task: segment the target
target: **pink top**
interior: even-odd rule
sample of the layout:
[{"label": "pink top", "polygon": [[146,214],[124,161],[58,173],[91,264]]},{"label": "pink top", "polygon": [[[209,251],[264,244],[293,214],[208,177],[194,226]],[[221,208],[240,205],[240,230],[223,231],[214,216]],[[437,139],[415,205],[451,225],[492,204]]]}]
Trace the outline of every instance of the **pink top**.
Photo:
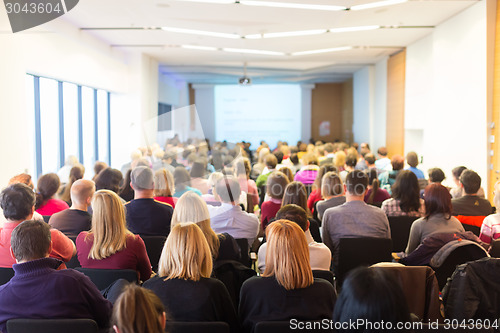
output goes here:
[{"label": "pink top", "polygon": [[173,207],[171,208],[175,208],[175,203],[177,202],[178,198],[170,197],[161,196],[159,197],[154,197],[155,200],[169,204]]},{"label": "pink top", "polygon": [[36,212],[37,212],[43,216],[50,216],[54,214],[69,208],[68,204],[65,202],[61,200],[57,199],[49,199],[46,203],[37,209]]},{"label": "pink top", "polygon": [[270,220],[274,219],[281,206],[281,200],[272,198],[268,201],[266,201],[262,203],[261,210],[261,224],[263,231],[267,225],[268,225]]},{"label": "pink top", "polygon": [[[57,229],[50,229],[52,242],[52,252],[50,253],[50,257],[58,259],[64,262],[68,262],[73,257],[74,249],[74,242]],[[21,223],[15,222],[5,222],[4,227],[0,229],[0,267],[13,267],[11,266],[17,262],[12,258],[10,253],[11,237],[12,232],[15,227]],[[63,269],[67,267],[63,263],[58,269]]]},{"label": "pink top", "polygon": [[152,271],[151,265],[144,242],[140,236],[131,234],[127,236],[126,248],[106,258],[100,260],[92,259],[88,257],[90,251],[93,244],[94,236],[90,232],[83,231],[78,236],[76,241],[78,260],[83,268],[112,269],[132,269],[138,271],[141,281],[145,281],[150,278]]},{"label": "pink top", "polygon": [[316,170],[304,169],[306,170],[298,171],[295,175],[294,180],[302,183],[305,185],[309,185],[313,184],[316,178],[318,171]]}]

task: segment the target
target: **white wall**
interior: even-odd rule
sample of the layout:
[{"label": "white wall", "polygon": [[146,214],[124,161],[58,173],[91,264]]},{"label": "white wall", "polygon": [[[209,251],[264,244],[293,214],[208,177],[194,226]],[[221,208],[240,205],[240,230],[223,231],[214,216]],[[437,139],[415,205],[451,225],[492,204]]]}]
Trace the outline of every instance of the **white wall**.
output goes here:
[{"label": "white wall", "polygon": [[375,64],[374,100],[374,104],[373,125],[372,130],[373,134],[370,142],[373,152],[375,152],[381,147],[386,146],[386,129],[387,107],[387,63],[388,57],[386,57]]},{"label": "white wall", "polygon": [[405,150],[411,150],[418,146],[418,135],[422,137],[420,154],[424,156],[423,170],[435,166],[441,167],[451,182],[451,169],[461,164],[478,172],[483,180],[483,186],[486,186],[487,164],[487,150],[486,73],[486,2],[480,2],[436,27],[432,34],[409,46],[406,52],[405,119],[406,141]]},{"label": "white wall", "polygon": [[[34,30],[47,29],[49,32],[5,33],[0,34],[0,43],[2,50],[0,65],[0,138],[3,142],[0,146],[0,154],[8,163],[2,163],[0,167],[0,188],[4,185],[12,175],[26,171],[33,174],[34,155],[33,106],[26,103],[25,74],[29,73],[107,90],[115,94],[112,103],[113,110],[112,119],[112,165],[118,168],[126,161],[132,148],[144,143],[145,139],[140,132],[133,130],[133,124],[138,124],[150,118],[155,112],[157,101],[157,64],[148,57],[135,54],[126,54],[109,46],[60,19],[58,19]],[[0,11],[0,21],[8,20],[4,11]]]},{"label": "white wall", "polygon": [[369,142],[373,147],[373,139],[376,134],[374,131],[373,124],[375,105],[375,66],[370,65],[363,68],[354,73],[353,80],[353,127],[354,141],[359,143],[364,142]]}]

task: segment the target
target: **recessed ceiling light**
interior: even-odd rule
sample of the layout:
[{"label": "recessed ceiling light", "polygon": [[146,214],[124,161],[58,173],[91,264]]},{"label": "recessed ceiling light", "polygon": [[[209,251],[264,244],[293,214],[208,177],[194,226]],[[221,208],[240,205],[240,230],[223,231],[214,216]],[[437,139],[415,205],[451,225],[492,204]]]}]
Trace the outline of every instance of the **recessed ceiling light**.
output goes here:
[{"label": "recessed ceiling light", "polygon": [[392,5],[403,3],[409,1],[407,0],[388,0],[386,1],[381,1],[375,2],[359,5],[357,5],[350,7],[350,10],[356,11],[357,10],[361,10],[374,8]]},{"label": "recessed ceiling light", "polygon": [[226,38],[233,39],[237,39],[241,38],[241,36],[236,34],[223,33],[207,31],[199,30],[188,29],[171,27],[161,27],[162,30],[170,32],[181,33],[199,35],[214,37]]},{"label": "recessed ceiling light", "polygon": [[322,49],[306,51],[294,52],[290,54],[293,56],[308,55],[312,54],[316,54],[325,53],[342,51],[346,50],[350,50],[354,47],[350,46],[346,46],[344,47],[338,47],[334,48]]},{"label": "recessed ceiling light", "polygon": [[317,29],[315,30],[296,31],[284,32],[270,33],[258,34],[248,35],[244,36],[245,38],[250,39],[271,38],[284,37],[292,37],[301,36],[314,35],[326,33],[329,30],[325,29]]},{"label": "recessed ceiling light", "polygon": [[222,48],[222,51],[236,53],[258,54],[265,55],[270,55],[281,56],[286,54],[282,52],[269,51],[263,50],[248,49],[232,48]]},{"label": "recessed ceiling light", "polygon": [[202,46],[194,45],[181,45],[181,48],[197,50],[214,51],[219,50],[215,47]]},{"label": "recessed ceiling light", "polygon": [[281,8],[304,9],[316,10],[333,11],[340,11],[345,10],[348,8],[343,6],[327,5],[310,4],[292,3],[281,2],[267,1],[240,0],[239,3],[245,5],[257,6],[270,7]]},{"label": "recessed ceiling light", "polygon": [[372,25],[370,26],[363,26],[351,27],[333,28],[329,29],[329,32],[336,33],[348,32],[361,31],[365,31],[378,29],[381,27],[377,25]]}]

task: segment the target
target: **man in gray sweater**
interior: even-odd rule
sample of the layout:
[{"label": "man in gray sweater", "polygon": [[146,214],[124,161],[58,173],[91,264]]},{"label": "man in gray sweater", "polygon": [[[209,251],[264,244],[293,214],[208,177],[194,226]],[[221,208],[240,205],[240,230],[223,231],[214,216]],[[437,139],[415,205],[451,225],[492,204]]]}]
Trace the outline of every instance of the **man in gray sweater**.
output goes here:
[{"label": "man in gray sweater", "polygon": [[[347,175],[345,185],[346,201],[343,205],[327,209],[324,214],[323,219],[323,241],[331,250],[334,267],[338,265],[339,245],[340,238],[360,238],[364,237],[379,238],[391,238],[389,223],[386,215],[380,208],[366,204],[363,199],[367,189],[368,179],[367,174],[360,170],[354,170]],[[370,249],[360,249],[360,251],[368,250]]]}]

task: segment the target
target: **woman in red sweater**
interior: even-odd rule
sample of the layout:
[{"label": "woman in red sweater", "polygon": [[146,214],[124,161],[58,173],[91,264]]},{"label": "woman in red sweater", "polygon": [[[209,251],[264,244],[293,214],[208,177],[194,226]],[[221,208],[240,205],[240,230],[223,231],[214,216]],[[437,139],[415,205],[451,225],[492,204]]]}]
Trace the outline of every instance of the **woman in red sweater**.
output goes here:
[{"label": "woman in red sweater", "polygon": [[263,202],[261,208],[261,222],[262,230],[266,230],[265,229],[269,222],[271,220],[275,217],[282,204],[282,199],[286,188],[289,183],[289,180],[287,176],[281,172],[277,171],[273,171],[269,176],[267,180],[267,194],[270,198],[270,200]]},{"label": "woman in red sweater", "polygon": [[68,204],[62,200],[58,199],[54,199],[54,195],[56,194],[59,189],[60,185],[60,180],[56,173],[49,173],[41,176],[38,180],[37,186],[36,201],[36,212],[43,216],[50,216],[56,213],[69,208]]}]

